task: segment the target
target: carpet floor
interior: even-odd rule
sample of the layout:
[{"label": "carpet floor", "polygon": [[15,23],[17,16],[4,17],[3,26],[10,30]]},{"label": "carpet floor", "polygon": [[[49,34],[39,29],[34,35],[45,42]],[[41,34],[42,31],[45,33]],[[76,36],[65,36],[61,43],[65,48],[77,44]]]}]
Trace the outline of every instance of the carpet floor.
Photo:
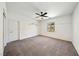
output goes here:
[{"label": "carpet floor", "polygon": [[14,41],[7,44],[7,46],[5,46],[4,51],[4,56],[78,56],[77,52],[76,51],[71,42],[61,40],[47,37],[43,36],[40,35],[40,36],[33,37],[26,39]]}]

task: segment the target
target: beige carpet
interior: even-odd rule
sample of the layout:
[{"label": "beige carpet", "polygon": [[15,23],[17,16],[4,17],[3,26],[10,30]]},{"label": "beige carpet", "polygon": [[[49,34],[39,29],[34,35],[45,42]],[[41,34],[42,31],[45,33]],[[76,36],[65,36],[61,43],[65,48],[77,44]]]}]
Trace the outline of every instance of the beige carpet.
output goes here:
[{"label": "beige carpet", "polygon": [[76,51],[71,42],[63,41],[64,40],[55,39],[43,36],[37,36],[35,37],[34,37],[22,40],[18,40],[7,44],[7,45],[4,50],[4,55],[7,56],[77,56],[78,55]]}]

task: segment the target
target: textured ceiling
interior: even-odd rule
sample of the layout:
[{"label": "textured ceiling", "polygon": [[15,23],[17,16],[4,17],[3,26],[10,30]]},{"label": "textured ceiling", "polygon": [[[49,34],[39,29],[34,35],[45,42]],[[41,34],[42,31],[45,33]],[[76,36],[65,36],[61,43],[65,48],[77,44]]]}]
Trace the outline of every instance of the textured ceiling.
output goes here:
[{"label": "textured ceiling", "polygon": [[[38,13],[42,11],[44,12],[48,12],[47,16],[48,15],[50,17],[62,16],[63,15],[71,14],[75,8],[77,4],[76,2],[7,2],[6,5],[8,13],[8,15],[9,13],[11,17],[12,14],[16,15],[17,19],[20,15],[22,17],[20,18],[29,17],[27,18],[32,18],[36,17],[35,13],[38,12]],[[17,15],[18,15],[18,16],[17,17]]]}]

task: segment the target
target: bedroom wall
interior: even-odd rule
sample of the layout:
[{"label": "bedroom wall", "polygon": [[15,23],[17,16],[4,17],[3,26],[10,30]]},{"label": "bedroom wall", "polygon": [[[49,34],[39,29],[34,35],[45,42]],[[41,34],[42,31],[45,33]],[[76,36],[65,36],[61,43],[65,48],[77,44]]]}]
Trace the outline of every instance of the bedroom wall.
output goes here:
[{"label": "bedroom wall", "polygon": [[72,14],[73,18],[73,41],[72,41],[79,55],[79,26],[78,28],[79,24],[79,2],[75,10],[74,11],[73,16]]},{"label": "bedroom wall", "polygon": [[[67,16],[63,16],[57,17],[53,19],[46,20],[42,21],[42,23],[41,28],[42,26],[41,31],[41,35],[43,35],[51,37],[60,39],[68,41],[72,41],[72,26],[71,15],[65,15]],[[55,32],[48,32],[47,29],[47,24],[50,22],[55,22]]]}]

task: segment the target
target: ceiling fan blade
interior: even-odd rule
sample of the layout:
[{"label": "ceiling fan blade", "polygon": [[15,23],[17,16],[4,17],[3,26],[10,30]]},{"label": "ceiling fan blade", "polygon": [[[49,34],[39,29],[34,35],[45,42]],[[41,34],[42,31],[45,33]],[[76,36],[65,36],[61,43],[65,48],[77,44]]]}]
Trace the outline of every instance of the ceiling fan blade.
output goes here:
[{"label": "ceiling fan blade", "polygon": [[35,13],[36,15],[40,15],[41,14]]},{"label": "ceiling fan blade", "polygon": [[39,16],[35,17],[38,18],[39,18]]},{"label": "ceiling fan blade", "polygon": [[45,13],[40,16],[43,16],[47,14],[47,13],[46,11]]},{"label": "ceiling fan blade", "polygon": [[49,16],[45,16],[43,17],[47,17]]}]

